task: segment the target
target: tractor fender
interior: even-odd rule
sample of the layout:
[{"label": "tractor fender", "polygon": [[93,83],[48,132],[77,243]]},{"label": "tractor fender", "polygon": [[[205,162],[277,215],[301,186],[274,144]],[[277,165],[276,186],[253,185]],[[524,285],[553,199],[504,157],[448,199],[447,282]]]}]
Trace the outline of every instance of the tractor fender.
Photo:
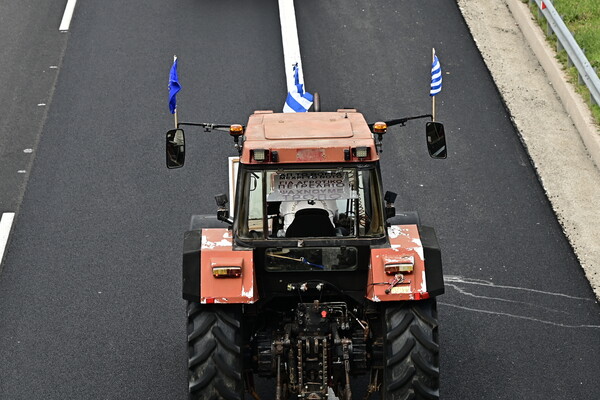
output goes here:
[{"label": "tractor fender", "polygon": [[388,225],[415,225],[420,226],[421,222],[420,221],[420,217],[417,211],[402,211],[398,212],[397,211],[395,216],[388,219]]},{"label": "tractor fender", "polygon": [[[258,299],[255,281],[252,251],[233,251],[231,231],[225,228],[223,223],[211,215],[192,215],[190,223],[190,230],[184,233],[184,238],[182,272],[182,295],[185,300],[203,303],[252,303]],[[242,276],[238,278],[215,278],[212,273],[213,266],[222,266],[237,262],[242,269]]]},{"label": "tractor fender", "polygon": [[204,228],[217,228],[222,227],[214,215],[191,215],[189,231],[184,233],[183,257],[182,268],[182,293],[185,300],[196,302],[200,302],[200,256],[202,237],[201,230]]},{"label": "tractor fender", "polygon": [[192,302],[200,302],[200,261],[202,234],[201,230],[192,230],[184,233],[183,257],[182,268],[182,293],[185,300]]},{"label": "tractor fender", "polygon": [[[219,229],[203,229],[202,234],[200,270],[200,303],[252,304],[258,300],[258,291],[256,285],[256,278],[254,269],[253,250],[233,250],[233,239],[232,232],[224,227]],[[237,277],[217,278],[213,275],[213,267],[241,267],[241,276]]]},{"label": "tractor fender", "polygon": [[[371,249],[371,258],[366,299],[376,302],[389,301],[421,300],[442,294],[444,290],[441,263],[441,256],[434,228],[412,225],[393,225],[388,228],[389,247]],[[396,276],[385,274],[385,265],[405,263],[413,262],[413,271],[401,273],[402,280],[394,282]]]},{"label": "tractor fender", "polygon": [[428,292],[431,297],[437,296],[443,294],[445,290],[444,285],[441,252],[437,237],[434,228],[425,226],[419,226],[419,233],[421,240],[425,261],[425,269]]},{"label": "tractor fender", "polygon": [[225,223],[217,219],[216,215],[192,215],[190,221],[190,225],[189,229],[190,231],[194,230],[198,230],[206,228],[221,228],[225,227]]}]

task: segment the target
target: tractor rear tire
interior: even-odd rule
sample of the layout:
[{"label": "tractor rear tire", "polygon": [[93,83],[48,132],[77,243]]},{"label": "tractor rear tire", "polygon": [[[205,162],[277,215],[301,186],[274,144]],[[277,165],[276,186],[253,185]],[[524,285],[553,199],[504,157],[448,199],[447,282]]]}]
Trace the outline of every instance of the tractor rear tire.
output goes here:
[{"label": "tractor rear tire", "polygon": [[239,305],[206,305],[189,301],[187,309],[188,321],[187,327],[188,339],[188,368],[189,400],[210,400],[214,399],[239,400],[243,399],[244,392],[242,348],[241,309]]},{"label": "tractor rear tire", "polygon": [[381,397],[384,400],[433,399],[439,399],[439,345],[436,300],[432,299],[390,305],[385,308],[384,327],[384,350],[385,364]]}]

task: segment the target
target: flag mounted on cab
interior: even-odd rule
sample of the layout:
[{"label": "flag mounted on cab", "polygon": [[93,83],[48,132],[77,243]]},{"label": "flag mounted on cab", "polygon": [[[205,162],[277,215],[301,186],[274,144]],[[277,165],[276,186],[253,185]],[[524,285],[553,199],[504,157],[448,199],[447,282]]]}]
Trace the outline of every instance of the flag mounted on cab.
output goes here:
[{"label": "flag mounted on cab", "polygon": [[312,105],[313,101],[313,96],[309,93],[304,91],[303,84],[300,83],[298,63],[293,65],[294,75],[294,87],[287,89],[289,90],[283,109],[283,113],[302,112],[307,112]]},{"label": "flag mounted on cab", "polygon": [[441,65],[436,54],[435,55],[435,48],[433,51],[433,60],[431,70],[430,96],[434,96],[441,92],[442,86],[442,76]]},{"label": "flag mounted on cab", "polygon": [[174,114],[176,113],[176,95],[181,89],[178,79],[177,66],[177,58],[178,57],[174,56],[174,61],[170,71],[168,89],[169,87],[169,108],[171,113]]}]

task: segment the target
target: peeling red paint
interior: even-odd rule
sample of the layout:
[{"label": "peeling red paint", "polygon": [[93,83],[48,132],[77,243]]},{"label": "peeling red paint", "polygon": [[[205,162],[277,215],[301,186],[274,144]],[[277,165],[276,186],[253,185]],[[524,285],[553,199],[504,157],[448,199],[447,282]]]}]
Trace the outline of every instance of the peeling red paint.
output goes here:
[{"label": "peeling red paint", "polygon": [[[367,293],[366,297],[372,301],[384,301],[417,300],[429,298],[426,285],[424,260],[422,255],[423,251],[418,230],[416,225],[404,225],[387,228],[394,234],[390,234],[390,248],[371,249],[371,265],[369,273]],[[403,260],[408,256],[414,257],[414,272],[403,274],[405,283],[400,283],[392,287],[389,283],[393,282],[395,277],[385,274],[384,267],[386,263]],[[385,293],[386,289],[392,290],[389,294]]]}]

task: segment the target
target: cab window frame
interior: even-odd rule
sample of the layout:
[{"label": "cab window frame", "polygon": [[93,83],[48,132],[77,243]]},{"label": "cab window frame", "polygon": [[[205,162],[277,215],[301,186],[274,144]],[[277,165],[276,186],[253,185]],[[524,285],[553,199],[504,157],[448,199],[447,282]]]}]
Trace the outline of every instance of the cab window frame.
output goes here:
[{"label": "cab window frame", "polygon": [[[303,165],[293,164],[278,164],[256,165],[240,164],[237,180],[237,187],[241,189],[236,191],[236,203],[234,228],[234,236],[238,238],[243,242],[250,241],[296,241],[300,239],[309,241],[320,240],[338,240],[377,239],[386,235],[383,207],[383,198],[381,192],[381,173],[378,164],[361,164],[350,163],[346,164],[307,164]],[[365,211],[371,221],[370,231],[361,233],[357,218],[354,219],[355,234],[350,236],[339,236],[326,238],[322,237],[290,237],[286,238],[270,236],[267,200],[267,178],[268,172],[281,170],[286,172],[301,171],[322,171],[349,170],[354,170],[356,178],[356,190],[359,198],[361,197],[359,177],[360,173],[367,173],[369,177],[369,188],[363,188],[362,195],[370,197],[369,201],[371,205],[370,214]],[[262,221],[262,231],[251,233],[248,224],[248,220],[250,209],[250,199],[251,179],[246,177],[250,174],[258,175],[262,182],[261,195]],[[359,213],[359,201],[353,201],[353,211],[357,217]]]}]

